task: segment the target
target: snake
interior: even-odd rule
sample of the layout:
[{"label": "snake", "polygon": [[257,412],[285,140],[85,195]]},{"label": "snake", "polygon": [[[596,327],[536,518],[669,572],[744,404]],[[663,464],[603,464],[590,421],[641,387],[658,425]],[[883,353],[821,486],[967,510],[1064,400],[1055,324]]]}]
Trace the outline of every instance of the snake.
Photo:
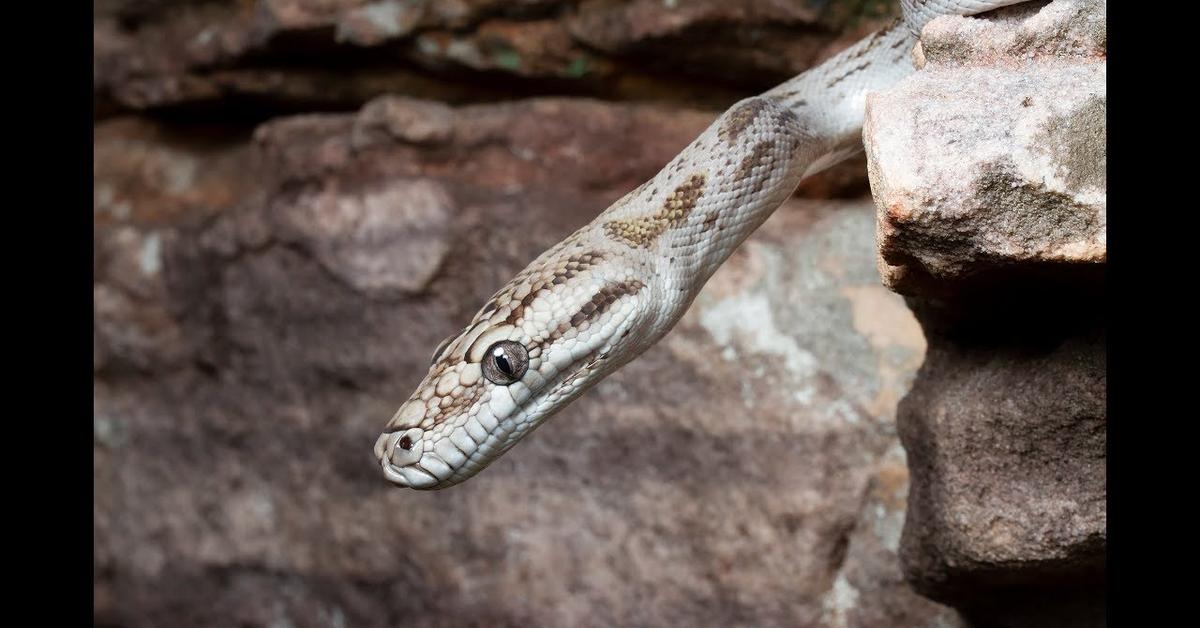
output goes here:
[{"label": "snake", "polygon": [[915,71],[911,55],[924,25],[939,15],[974,15],[1023,0],[900,0],[901,16],[825,61],[761,94],[738,101],[650,179],[615,202],[592,221],[540,255],[493,295],[462,330],[445,339],[433,352],[429,370],[413,394],[395,412],[374,444],[374,454],[387,481],[415,489],[442,489],[470,479],[594,385],[653,346],[679,321],[712,274],[795,190],[802,180],[860,152],[867,94],[889,87]]}]

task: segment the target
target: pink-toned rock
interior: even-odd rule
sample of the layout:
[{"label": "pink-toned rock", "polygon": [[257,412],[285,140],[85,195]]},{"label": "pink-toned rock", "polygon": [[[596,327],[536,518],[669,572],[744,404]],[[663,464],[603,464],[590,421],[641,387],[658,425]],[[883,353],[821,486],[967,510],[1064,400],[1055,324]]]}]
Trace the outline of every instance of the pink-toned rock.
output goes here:
[{"label": "pink-toned rock", "polygon": [[1106,259],[1106,197],[1105,158],[1106,116],[1106,65],[1103,50],[1103,3],[1060,0],[1043,7],[1016,7],[998,21],[969,18],[938,18],[924,32],[925,68],[893,88],[869,96],[864,133],[872,188],[878,207],[879,264],[886,285],[903,294],[938,296],[1029,271],[1101,270]]},{"label": "pink-toned rock", "polygon": [[415,293],[426,290],[451,249],[449,224],[454,212],[449,194],[439,185],[427,179],[394,181],[354,192],[335,189],[323,189],[288,200],[291,209],[282,216],[300,239],[314,243],[314,254],[329,271],[357,290],[375,294]]},{"label": "pink-toned rock", "polygon": [[918,65],[987,66],[1032,60],[1103,61],[1106,57],[1106,2],[1102,0],[1074,0],[1067,2],[1033,2],[1028,6],[1016,5],[989,13],[985,20],[943,15],[926,25],[921,34]]},{"label": "pink-toned rock", "polygon": [[356,119],[353,138],[356,148],[363,148],[377,141],[389,142],[396,140],[417,144],[437,144],[449,141],[453,135],[455,116],[452,109],[440,103],[399,97],[383,97],[373,101],[364,107]]}]

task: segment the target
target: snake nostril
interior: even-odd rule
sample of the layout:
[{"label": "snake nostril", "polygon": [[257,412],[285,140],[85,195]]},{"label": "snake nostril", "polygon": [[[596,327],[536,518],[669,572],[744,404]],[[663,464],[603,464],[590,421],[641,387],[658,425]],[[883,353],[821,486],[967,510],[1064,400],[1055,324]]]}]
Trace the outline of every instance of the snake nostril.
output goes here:
[{"label": "snake nostril", "polygon": [[406,435],[399,439],[398,446],[402,449],[407,451],[411,449],[413,444],[411,439]]}]

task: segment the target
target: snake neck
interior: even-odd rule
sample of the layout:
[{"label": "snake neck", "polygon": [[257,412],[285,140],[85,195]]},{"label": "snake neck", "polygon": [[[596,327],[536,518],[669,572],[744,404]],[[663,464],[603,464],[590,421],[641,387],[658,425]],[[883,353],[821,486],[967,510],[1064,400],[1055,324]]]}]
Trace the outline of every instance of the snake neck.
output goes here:
[{"label": "snake neck", "polygon": [[898,17],[887,26],[874,32],[826,61],[764,93],[764,97],[774,98],[795,112],[825,145],[826,150],[808,165],[805,176],[817,173],[857,153],[862,147],[861,135],[867,93],[890,87],[914,71],[910,52],[918,41],[909,24]]},{"label": "snake neck", "polygon": [[861,132],[867,93],[889,86],[913,71],[908,53],[915,39],[899,19],[813,69],[763,94],[737,102],[661,171],[598,217],[590,226],[595,238],[621,251],[657,294],[653,305],[659,314],[655,329],[668,330],[684,312],[717,267],[792,194],[803,179],[862,151]]}]

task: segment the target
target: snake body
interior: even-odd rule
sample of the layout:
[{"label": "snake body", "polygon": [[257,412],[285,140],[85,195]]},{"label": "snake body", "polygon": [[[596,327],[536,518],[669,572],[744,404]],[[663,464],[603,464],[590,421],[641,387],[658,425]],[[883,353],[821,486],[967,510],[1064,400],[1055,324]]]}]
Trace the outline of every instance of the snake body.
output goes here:
[{"label": "snake body", "polygon": [[913,71],[909,55],[923,24],[940,14],[972,15],[1019,0],[902,0],[903,17],[816,67],[760,95],[737,102],[655,176],[620,199],[591,222],[542,254],[492,297],[462,331],[446,339],[434,353],[430,370],[413,395],[399,408],[375,443],[374,452],[386,478],[397,485],[421,489],[445,488],[473,476],[597,382],[648,349],[673,328],[718,266],[794,192],[801,180],[859,152],[866,94],[890,86]]}]

